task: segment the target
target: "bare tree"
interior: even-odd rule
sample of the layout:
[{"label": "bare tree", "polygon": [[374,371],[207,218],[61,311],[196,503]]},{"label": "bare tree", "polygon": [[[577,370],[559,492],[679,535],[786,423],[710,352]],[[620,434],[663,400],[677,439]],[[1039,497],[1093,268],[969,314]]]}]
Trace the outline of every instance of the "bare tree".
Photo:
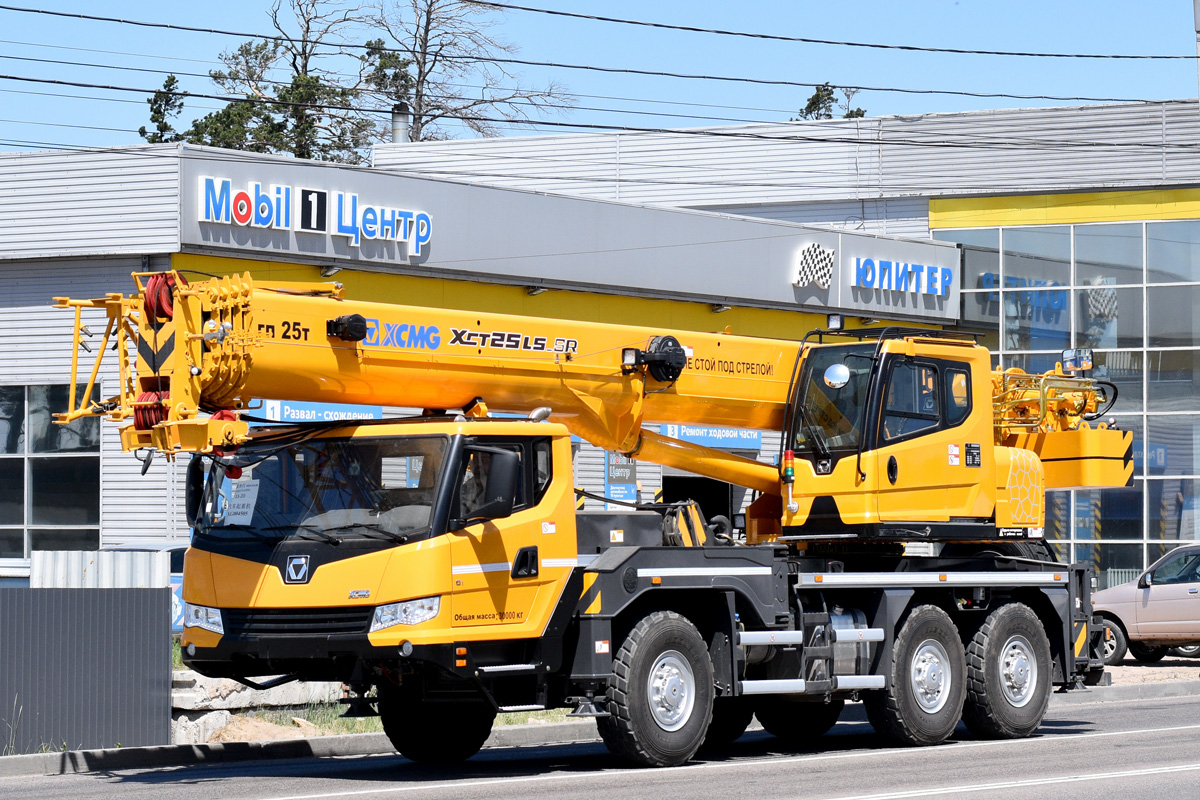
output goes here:
[{"label": "bare tree", "polygon": [[345,49],[363,19],[363,6],[353,0],[274,0],[268,15],[280,38],[246,42],[220,56],[226,68],[209,73],[214,82],[228,93],[244,96],[245,100],[234,101],[224,109],[197,120],[186,136],[192,141],[266,152],[288,152],[300,158],[355,162],[365,161],[364,150],[377,135],[377,121],[356,107],[362,75],[350,83],[335,68],[348,63]]},{"label": "bare tree", "polygon": [[[370,42],[367,84],[374,95],[390,105],[402,101],[408,104],[412,117],[410,136],[414,141],[450,138],[442,123],[456,118],[481,135],[492,136],[500,131],[496,121],[527,122],[534,112],[559,111],[575,102],[562,85],[550,80],[542,89],[520,85],[517,76],[495,62],[496,58],[517,52],[516,46],[491,35],[490,30],[497,22],[488,16],[494,9],[466,0],[375,0],[373,24],[384,30],[388,38]],[[399,62],[409,62],[405,68],[398,67]]]}]

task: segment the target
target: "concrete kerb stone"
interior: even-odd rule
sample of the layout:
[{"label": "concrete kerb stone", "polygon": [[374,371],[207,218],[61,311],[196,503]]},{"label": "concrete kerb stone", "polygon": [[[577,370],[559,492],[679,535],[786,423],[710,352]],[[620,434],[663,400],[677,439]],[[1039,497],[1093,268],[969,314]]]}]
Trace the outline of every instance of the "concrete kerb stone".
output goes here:
[{"label": "concrete kerb stone", "polygon": [[[392,754],[396,751],[383,733],[367,733],[272,741],[120,748],[101,750],[61,752],[0,757],[0,777],[65,774],[245,761]],[[503,748],[599,742],[594,720],[572,720],[567,722],[508,726],[495,729],[485,744],[484,748]],[[1097,703],[1200,695],[1200,679],[1102,687],[1051,694],[1050,706],[1072,706]]]}]

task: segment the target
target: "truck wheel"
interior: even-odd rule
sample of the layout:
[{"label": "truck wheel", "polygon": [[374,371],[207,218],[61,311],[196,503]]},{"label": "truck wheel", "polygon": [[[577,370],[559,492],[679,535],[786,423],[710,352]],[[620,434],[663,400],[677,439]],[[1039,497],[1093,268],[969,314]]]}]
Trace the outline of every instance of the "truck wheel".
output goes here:
[{"label": "truck wheel", "polygon": [[754,707],[743,697],[723,697],[714,699],[712,717],[709,724],[703,745],[704,751],[720,751],[734,742],[744,734],[754,717]]},{"label": "truck wheel", "polygon": [[1155,663],[1162,660],[1165,656],[1168,648],[1164,646],[1151,646],[1143,645],[1137,642],[1131,641],[1128,644],[1129,653],[1140,663]]},{"label": "truck wheel", "polygon": [[886,689],[864,693],[864,706],[869,720],[878,733],[899,743],[910,745],[926,745],[939,743],[951,735],[960,718],[965,696],[965,652],[954,623],[945,611],[935,606],[927,605],[913,609],[896,638],[887,675],[888,685]]},{"label": "truck wheel", "polygon": [[1040,726],[1049,702],[1051,679],[1051,659],[1049,642],[1039,619],[1029,606],[1019,603],[1009,603],[993,611],[973,637],[967,650],[967,695],[962,719],[975,735],[987,738],[1013,739],[1028,736]]},{"label": "truck wheel", "polygon": [[400,754],[415,762],[430,765],[451,765],[466,760],[478,752],[490,734],[495,716],[494,711],[484,703],[422,703],[417,693],[403,690],[381,691],[378,706],[385,734]]},{"label": "truck wheel", "polygon": [[1107,628],[1103,642],[1103,660],[1106,665],[1111,666],[1121,664],[1127,652],[1128,647],[1127,640],[1121,626],[1114,621],[1106,619],[1104,623]]},{"label": "truck wheel", "polygon": [[599,731],[610,752],[629,761],[648,766],[674,766],[687,762],[702,745],[711,720],[714,695],[713,669],[705,642],[689,620],[674,612],[659,611],[644,617],[631,631],[614,657],[608,690],[608,716],[597,719]]},{"label": "truck wheel", "polygon": [[830,730],[836,723],[844,707],[844,697],[832,697],[829,702],[804,702],[775,697],[765,702],[756,711],[757,719],[769,733],[793,746],[812,745],[818,738]]}]

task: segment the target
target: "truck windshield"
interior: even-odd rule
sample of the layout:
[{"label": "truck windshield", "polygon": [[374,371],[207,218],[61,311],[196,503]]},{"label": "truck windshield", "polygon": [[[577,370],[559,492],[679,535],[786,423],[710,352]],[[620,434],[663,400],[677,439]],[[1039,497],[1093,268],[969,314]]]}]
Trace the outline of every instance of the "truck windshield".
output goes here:
[{"label": "truck windshield", "polygon": [[[806,356],[801,373],[797,402],[797,413],[792,427],[793,450],[812,452],[821,456],[822,451],[848,448],[857,449],[864,417],[863,411],[867,400],[867,388],[875,347],[873,343],[813,347]],[[842,388],[836,389],[827,386],[824,380],[825,371],[835,363],[843,363],[849,369],[849,380]]]},{"label": "truck windshield", "polygon": [[391,438],[311,438],[287,445],[261,443],[242,446],[234,455],[218,459],[209,472],[198,528],[200,535],[217,539],[258,539],[275,540],[295,536],[335,541],[348,537],[377,537],[402,542],[429,531],[435,495],[443,476],[448,439],[440,436]]}]

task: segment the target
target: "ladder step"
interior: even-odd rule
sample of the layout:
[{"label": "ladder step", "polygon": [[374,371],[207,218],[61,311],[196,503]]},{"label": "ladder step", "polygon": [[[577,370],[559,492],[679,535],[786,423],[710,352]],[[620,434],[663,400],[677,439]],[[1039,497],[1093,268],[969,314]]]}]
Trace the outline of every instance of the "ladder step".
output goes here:
[{"label": "ladder step", "polygon": [[835,628],[830,631],[833,635],[833,641],[838,642],[880,642],[884,640],[884,632],[882,628],[867,628],[839,629]]},{"label": "ladder step", "polygon": [[504,713],[521,712],[546,710],[544,705],[535,704],[533,705],[500,706],[499,710]]},{"label": "ladder step", "polygon": [[805,635],[804,631],[783,630],[781,631],[756,631],[752,632],[744,631],[739,633],[739,642],[743,645],[804,645]]},{"label": "ladder step", "polygon": [[533,672],[539,669],[538,665],[532,664],[514,664],[510,665],[501,665],[481,666],[477,667],[479,671],[486,674],[496,673],[519,672]]},{"label": "ladder step", "polygon": [[741,693],[745,695],[764,694],[801,694],[805,692],[806,686],[806,681],[802,679],[776,679],[774,680],[749,680],[741,682]]},{"label": "ladder step", "polygon": [[840,675],[833,677],[834,689],[838,690],[881,689],[885,687],[885,676],[879,675]]}]

